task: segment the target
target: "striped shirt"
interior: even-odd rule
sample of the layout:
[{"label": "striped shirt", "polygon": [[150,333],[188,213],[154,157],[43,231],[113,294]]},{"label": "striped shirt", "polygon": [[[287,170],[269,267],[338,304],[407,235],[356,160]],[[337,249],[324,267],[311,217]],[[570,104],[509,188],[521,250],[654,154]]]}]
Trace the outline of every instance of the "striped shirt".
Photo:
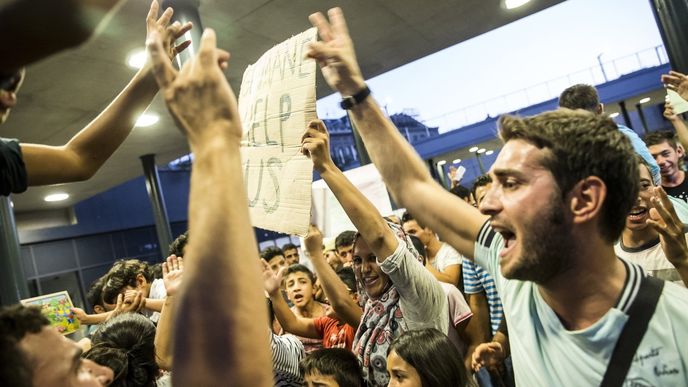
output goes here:
[{"label": "striped shirt", "polygon": [[503,317],[503,308],[502,303],[495,285],[494,280],[490,274],[481,266],[471,261],[463,258],[463,268],[464,294],[475,294],[484,292],[488,302],[492,335],[496,333]]},{"label": "striped shirt", "polygon": [[296,336],[289,334],[278,336],[271,332],[272,364],[277,386],[278,378],[282,386],[291,385],[291,380],[296,383],[292,385],[299,385],[298,383],[301,379],[299,367],[299,363],[305,356],[303,345]]}]

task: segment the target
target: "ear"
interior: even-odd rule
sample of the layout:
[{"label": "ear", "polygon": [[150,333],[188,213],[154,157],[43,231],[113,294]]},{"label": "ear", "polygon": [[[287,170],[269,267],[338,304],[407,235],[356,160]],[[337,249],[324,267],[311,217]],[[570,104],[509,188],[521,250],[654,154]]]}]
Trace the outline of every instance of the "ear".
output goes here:
[{"label": "ear", "polygon": [[103,307],[99,305],[95,305],[93,308],[93,310],[96,314],[105,313],[106,311]]},{"label": "ear", "polygon": [[143,275],[143,274],[138,273],[136,277],[137,287],[138,288],[140,288],[146,285],[147,285],[147,281]]},{"label": "ear", "polygon": [[599,103],[597,109],[597,114],[601,115],[604,114],[604,105],[603,103]]},{"label": "ear", "polygon": [[584,224],[596,219],[600,216],[607,192],[606,184],[598,177],[594,176],[589,176],[576,183],[568,194],[573,224]]},{"label": "ear", "polygon": [[679,158],[679,159],[683,157],[685,153],[685,151],[682,145],[681,144],[677,144],[677,146],[676,151]]}]

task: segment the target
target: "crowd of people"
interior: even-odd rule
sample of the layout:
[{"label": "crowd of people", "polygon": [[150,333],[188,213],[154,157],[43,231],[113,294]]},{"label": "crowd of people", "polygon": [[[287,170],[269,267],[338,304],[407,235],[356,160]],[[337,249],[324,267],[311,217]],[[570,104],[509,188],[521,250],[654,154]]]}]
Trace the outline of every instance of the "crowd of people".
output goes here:
[{"label": "crowd of people", "polygon": [[[175,240],[165,261],[155,264],[132,259],[119,260],[89,288],[87,309],[73,308],[76,319],[89,327],[88,337],[77,343],[59,334],[37,308],[15,305],[0,309],[0,381],[11,386],[352,386],[555,386],[688,385],[688,312],[688,248],[684,223],[688,220],[688,183],[683,164],[688,128],[668,103],[664,114],[676,131],[652,133],[644,138],[607,117],[594,86],[574,85],[561,92],[560,109],[530,117],[502,116],[498,130],[503,147],[488,174],[477,178],[470,189],[454,184],[449,191],[434,180],[424,163],[374,100],[360,70],[342,11],[338,8],[309,16],[321,39],[309,45],[306,55],[319,63],[325,81],[344,98],[351,117],[395,202],[406,210],[402,217],[383,216],[331,160],[328,128],[318,119],[305,127],[300,146],[355,226],[328,242],[313,224],[301,247],[291,244],[258,250],[250,220],[239,151],[243,132],[234,93],[223,73],[230,55],[217,47],[214,31],[205,29],[196,54],[178,70],[171,61],[188,43],[174,44],[192,25],[171,22],[172,9],[161,12],[155,0],[146,19],[149,62],[105,110],[64,147],[49,147],[2,139],[0,149],[3,159],[0,187],[4,195],[25,190],[27,186],[85,179],[92,175],[126,138],[136,117],[160,89],[176,123],[186,136],[194,156],[189,203],[189,230]],[[40,53],[26,47],[13,61],[0,59],[2,121],[6,120],[24,76],[22,65],[83,40],[56,43]],[[688,76],[673,71],[661,80],[688,100]],[[118,2],[74,0],[69,6],[96,7],[104,12]],[[2,21],[22,8],[0,9]],[[96,22],[76,29],[94,30]]]}]

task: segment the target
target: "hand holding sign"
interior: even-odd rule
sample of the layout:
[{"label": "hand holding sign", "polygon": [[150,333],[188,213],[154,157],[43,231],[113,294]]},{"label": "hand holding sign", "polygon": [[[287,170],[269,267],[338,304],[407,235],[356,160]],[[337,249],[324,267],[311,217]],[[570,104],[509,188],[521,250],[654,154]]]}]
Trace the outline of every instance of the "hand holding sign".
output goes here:
[{"label": "hand holding sign", "polygon": [[667,88],[668,97],[676,115],[688,111],[688,77],[684,74],[674,71],[670,71],[670,73],[661,76],[661,80]]},{"label": "hand holding sign", "polygon": [[313,161],[314,168],[321,174],[328,166],[334,165],[334,164],[331,158],[329,144],[329,135],[325,126],[321,120],[315,120],[310,122],[307,129],[302,137],[302,152]]}]

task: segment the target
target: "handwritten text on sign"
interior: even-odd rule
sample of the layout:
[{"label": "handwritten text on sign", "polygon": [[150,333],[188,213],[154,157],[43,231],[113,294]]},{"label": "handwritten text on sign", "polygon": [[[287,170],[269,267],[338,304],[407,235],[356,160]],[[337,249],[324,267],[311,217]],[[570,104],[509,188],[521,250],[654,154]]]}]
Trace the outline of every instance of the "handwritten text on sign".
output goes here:
[{"label": "handwritten text on sign", "polygon": [[308,122],[316,118],[315,99],[315,61],[304,58],[308,43],[316,41],[316,30],[312,28],[270,49],[254,64],[249,66],[244,74],[239,97],[239,110],[244,128],[242,144],[242,164],[253,226],[285,233],[303,235],[307,233],[310,218],[312,171],[312,162],[300,153],[300,140]]}]

